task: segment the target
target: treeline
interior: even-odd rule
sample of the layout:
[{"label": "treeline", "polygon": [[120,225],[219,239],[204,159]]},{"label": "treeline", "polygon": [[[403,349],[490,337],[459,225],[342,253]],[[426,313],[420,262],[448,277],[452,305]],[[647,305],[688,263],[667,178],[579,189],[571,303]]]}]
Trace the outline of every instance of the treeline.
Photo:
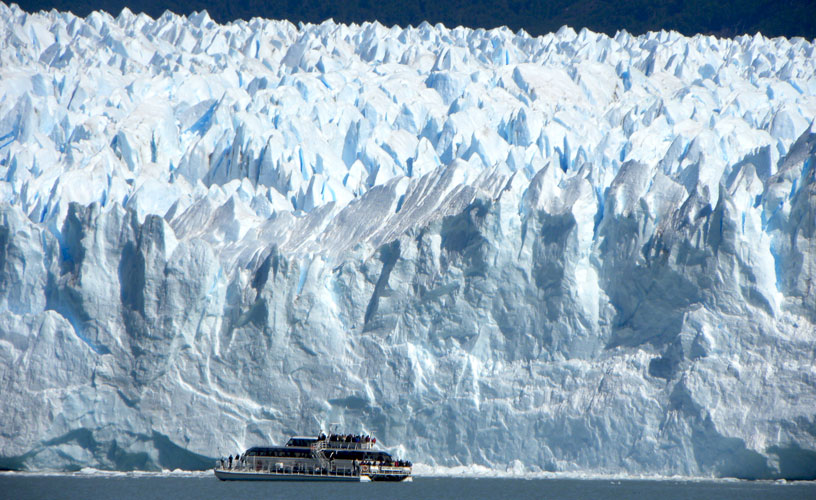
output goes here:
[{"label": "treeline", "polygon": [[816,3],[812,0],[586,0],[443,0],[343,0],[339,1],[311,0],[172,0],[162,2],[147,0],[23,0],[17,3],[26,11],[33,12],[55,8],[84,17],[94,10],[104,10],[116,16],[126,5],[134,12],[144,12],[156,19],[166,10],[185,15],[205,9],[215,21],[223,23],[238,19],[258,17],[313,23],[332,18],[337,22],[347,23],[377,20],[385,25],[415,26],[425,21],[435,24],[440,22],[449,27],[460,26],[492,28],[507,25],[513,30],[523,29],[533,35],[542,35],[568,24],[577,30],[583,27],[612,35],[621,28],[635,34],[661,29],[675,30],[687,35],[699,33],[732,36],[760,32],[767,36],[802,36],[810,40],[816,38]]}]

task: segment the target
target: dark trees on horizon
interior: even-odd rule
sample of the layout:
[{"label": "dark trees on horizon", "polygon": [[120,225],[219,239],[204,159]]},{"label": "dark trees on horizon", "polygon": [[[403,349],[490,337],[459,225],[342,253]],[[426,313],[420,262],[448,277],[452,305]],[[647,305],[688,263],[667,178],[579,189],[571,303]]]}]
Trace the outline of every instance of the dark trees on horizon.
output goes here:
[{"label": "dark trees on horizon", "polygon": [[104,10],[115,16],[126,6],[135,13],[144,12],[156,19],[166,10],[185,15],[205,9],[216,22],[224,23],[237,19],[260,17],[298,22],[319,23],[329,18],[342,23],[357,23],[376,20],[385,25],[416,26],[425,20],[433,24],[440,22],[451,28],[460,25],[475,28],[492,28],[505,25],[514,31],[523,29],[532,35],[540,35],[557,30],[565,24],[579,30],[584,27],[611,35],[623,29],[635,34],[663,29],[678,31],[686,35],[701,33],[728,37],[759,32],[766,36],[802,36],[810,40],[816,38],[816,4],[811,0],[594,0],[450,0],[444,1],[354,0],[332,1],[308,0],[172,0],[161,2],[146,0],[25,0],[16,2],[28,12],[53,9],[72,12],[83,17],[95,10]]}]

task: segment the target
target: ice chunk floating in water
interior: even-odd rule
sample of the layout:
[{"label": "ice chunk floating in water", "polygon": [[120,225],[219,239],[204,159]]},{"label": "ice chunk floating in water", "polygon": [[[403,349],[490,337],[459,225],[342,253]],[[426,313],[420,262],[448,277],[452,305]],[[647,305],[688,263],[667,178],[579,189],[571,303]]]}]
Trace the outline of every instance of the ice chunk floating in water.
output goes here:
[{"label": "ice chunk floating in water", "polygon": [[34,469],[193,469],[210,466],[209,459],[333,424],[378,436],[386,449],[430,466],[537,473],[681,475],[816,478],[816,364],[816,181],[816,75],[813,42],[797,39],[685,37],[669,32],[608,36],[566,28],[538,39],[509,31],[337,24],[303,25],[257,19],[218,26],[204,12],[186,17],[94,13],[84,19],[56,11],[27,15],[16,6],[0,5],[0,410],[0,467]]}]

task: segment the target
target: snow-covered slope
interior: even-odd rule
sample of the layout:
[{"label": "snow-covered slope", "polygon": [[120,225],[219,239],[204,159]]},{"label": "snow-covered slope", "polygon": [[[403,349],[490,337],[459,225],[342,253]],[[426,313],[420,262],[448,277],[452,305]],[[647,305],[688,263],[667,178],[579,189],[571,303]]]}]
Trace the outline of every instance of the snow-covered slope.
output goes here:
[{"label": "snow-covered slope", "polygon": [[218,26],[204,13],[185,17],[92,14],[84,19],[57,12],[30,15],[0,3],[0,466],[31,469],[203,467],[210,457],[330,426],[369,432],[398,454],[426,464],[601,473],[816,477],[816,88],[816,46],[803,39],[683,37],[675,33],[608,36],[566,28],[538,39],[509,31],[323,23],[316,26],[261,20]]}]

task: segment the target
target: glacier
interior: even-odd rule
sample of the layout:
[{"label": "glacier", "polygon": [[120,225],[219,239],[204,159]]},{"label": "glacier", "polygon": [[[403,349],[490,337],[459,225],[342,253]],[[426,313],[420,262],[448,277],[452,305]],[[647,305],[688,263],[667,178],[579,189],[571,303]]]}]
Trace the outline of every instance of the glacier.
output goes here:
[{"label": "glacier", "polygon": [[566,27],[540,38],[513,31],[420,26],[305,24],[259,19],[218,25],[204,12],[183,16],[91,13],[86,19],[55,11],[29,14],[13,4],[0,7],[0,468],[27,470],[190,470],[211,466],[210,458],[337,425],[375,435],[386,449],[428,466],[544,473],[815,479],[816,470],[816,42],[798,38],[683,36],[673,32],[605,35]]}]

